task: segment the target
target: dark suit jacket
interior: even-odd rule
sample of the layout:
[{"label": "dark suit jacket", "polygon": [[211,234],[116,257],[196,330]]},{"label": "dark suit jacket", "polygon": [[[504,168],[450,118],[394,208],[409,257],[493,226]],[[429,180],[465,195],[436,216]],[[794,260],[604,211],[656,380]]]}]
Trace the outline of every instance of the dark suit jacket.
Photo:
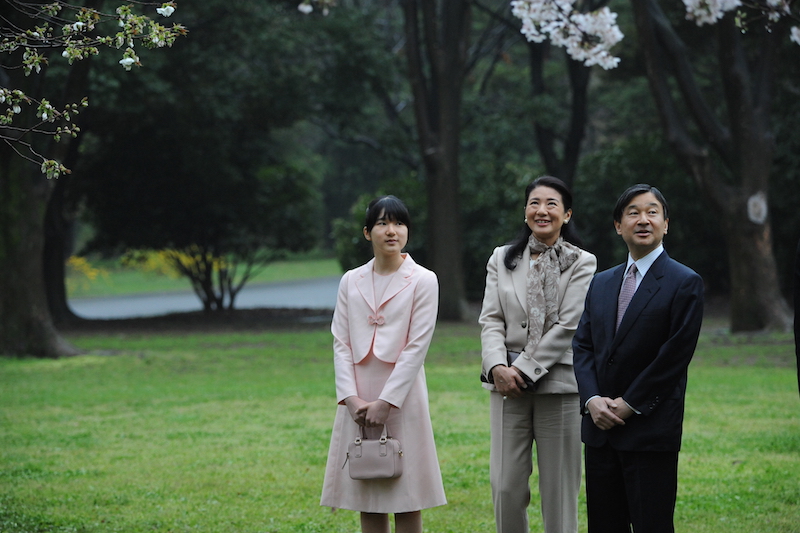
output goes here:
[{"label": "dark suit jacket", "polygon": [[593,280],[586,298],[585,309],[573,340],[574,366],[582,404],[595,395],[613,398],[622,397],[632,408],[641,413],[632,415],[624,425],[604,431],[596,427],[590,416],[583,416],[582,439],[588,446],[601,447],[607,442],[615,449],[630,451],[678,451],[680,447],[688,366],[693,355],[701,326],[703,310],[703,282],[699,275],[687,267],[671,259],[664,250],[647,272],[629,305],[619,329],[615,335],[616,307],[625,268],[623,264],[598,274]]}]

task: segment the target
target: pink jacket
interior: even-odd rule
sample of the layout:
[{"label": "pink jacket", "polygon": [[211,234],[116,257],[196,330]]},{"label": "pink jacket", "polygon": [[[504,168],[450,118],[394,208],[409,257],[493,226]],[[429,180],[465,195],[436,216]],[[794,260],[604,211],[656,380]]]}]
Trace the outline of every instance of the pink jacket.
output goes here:
[{"label": "pink jacket", "polygon": [[405,260],[387,288],[382,300],[376,309],[372,280],[374,259],[362,266],[345,273],[340,282],[337,301],[331,328],[334,338],[334,365],[336,377],[337,400],[340,404],[348,397],[358,395],[354,366],[363,360],[371,350],[379,360],[396,365],[379,398],[400,409],[406,396],[422,367],[432,338],[438,311],[438,280],[434,273],[415,263],[409,254],[404,254]]}]

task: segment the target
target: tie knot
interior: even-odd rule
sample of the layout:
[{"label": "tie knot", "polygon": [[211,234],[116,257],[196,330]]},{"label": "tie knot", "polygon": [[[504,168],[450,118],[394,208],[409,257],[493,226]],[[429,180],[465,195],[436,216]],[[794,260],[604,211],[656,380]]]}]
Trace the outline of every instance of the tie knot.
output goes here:
[{"label": "tie knot", "polygon": [[633,263],[630,268],[627,275],[628,276],[630,277],[635,276],[636,272],[637,272],[637,268],[635,263]]}]

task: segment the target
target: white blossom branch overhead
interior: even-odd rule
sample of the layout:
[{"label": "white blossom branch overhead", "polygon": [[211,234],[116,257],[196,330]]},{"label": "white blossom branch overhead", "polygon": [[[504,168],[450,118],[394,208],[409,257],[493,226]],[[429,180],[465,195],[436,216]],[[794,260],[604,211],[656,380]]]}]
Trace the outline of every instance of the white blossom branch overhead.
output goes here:
[{"label": "white blossom branch overhead", "polygon": [[[167,27],[156,21],[171,16],[177,9],[177,2],[147,2],[130,0],[110,14],[60,1],[44,4],[15,0],[5,0],[6,4],[22,15],[16,23],[9,17],[0,17],[0,54],[10,54],[23,50],[19,64],[4,64],[3,69],[21,69],[25,76],[40,73],[49,62],[48,52],[61,50],[60,56],[70,64],[99,54],[100,48],[124,49],[119,63],[126,71],[142,64],[134,48],[138,42],[147,48],[171,47],[176,39],[189,33],[180,23]],[[73,122],[81,109],[89,104],[85,98],[79,103],[69,103],[57,110],[47,99],[36,100],[19,89],[0,85],[0,141],[8,144],[22,157],[41,164],[42,171],[49,178],[55,178],[69,170],[58,162],[47,159],[35,151],[27,138],[34,134],[50,136],[58,142],[64,135],[75,137],[81,129]],[[37,120],[31,126],[19,127],[20,118],[29,108],[34,108]],[[136,11],[137,6],[142,9],[154,9],[155,19]],[[19,26],[27,20],[31,22],[24,27]]]},{"label": "white blossom branch overhead", "polygon": [[[589,66],[598,65],[605,69],[611,69],[617,67],[620,60],[610,50],[624,38],[616,22],[617,15],[607,7],[588,12],[581,12],[575,7],[579,0],[511,0],[512,13],[522,21],[522,34],[531,42],[541,42],[548,40],[554,45],[563,47],[570,57]],[[800,15],[792,9],[794,0],[683,0],[686,11],[686,18],[699,26],[716,23],[727,13],[735,11],[737,15],[737,22],[744,32],[752,23],[763,22],[769,27],[784,18],[800,22]],[[800,26],[793,26],[790,30],[790,40],[800,45]],[[754,19],[748,19],[744,7],[759,15]]]},{"label": "white blossom branch overhead", "polygon": [[554,45],[563,47],[572,58],[583,63],[587,66],[598,65],[605,69],[615,68],[620,60],[611,53],[611,48],[622,40],[623,35],[616,22],[617,14],[606,7],[590,12],[582,13],[575,8],[576,0],[515,0],[511,2],[513,15],[522,21],[522,34],[530,41],[539,43],[548,40]]}]

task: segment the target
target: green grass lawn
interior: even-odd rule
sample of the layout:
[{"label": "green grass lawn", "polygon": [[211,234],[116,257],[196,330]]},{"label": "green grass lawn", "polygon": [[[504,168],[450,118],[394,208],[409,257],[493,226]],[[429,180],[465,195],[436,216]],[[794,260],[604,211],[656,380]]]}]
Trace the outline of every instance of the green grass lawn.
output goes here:
[{"label": "green grass lawn", "polygon": [[[358,514],[320,507],[318,502],[335,406],[330,334],[325,327],[251,333],[70,335],[70,340],[87,354],[62,360],[0,359],[0,531],[5,533],[38,532],[250,532],[255,533],[358,532]],[[800,408],[790,335],[740,337],[706,331],[691,368],[676,520],[679,533],[800,533]],[[479,385],[479,342],[477,325],[439,325],[426,365],[434,427],[449,505],[423,512],[427,532],[494,532],[488,473],[488,394]],[[531,531],[542,531],[537,500],[530,507]],[[583,500],[580,514],[581,531],[586,531]]]},{"label": "green grass lawn", "polygon": [[[68,298],[78,298],[176,291],[192,291],[191,284],[187,278],[171,276],[122,266],[115,260],[102,260],[91,263],[91,267],[98,270],[94,279],[90,279],[80,271],[68,269],[66,278]],[[268,265],[251,279],[248,284],[279,282],[341,275],[342,271],[337,260],[332,258],[304,258],[295,260],[277,261]]]}]

